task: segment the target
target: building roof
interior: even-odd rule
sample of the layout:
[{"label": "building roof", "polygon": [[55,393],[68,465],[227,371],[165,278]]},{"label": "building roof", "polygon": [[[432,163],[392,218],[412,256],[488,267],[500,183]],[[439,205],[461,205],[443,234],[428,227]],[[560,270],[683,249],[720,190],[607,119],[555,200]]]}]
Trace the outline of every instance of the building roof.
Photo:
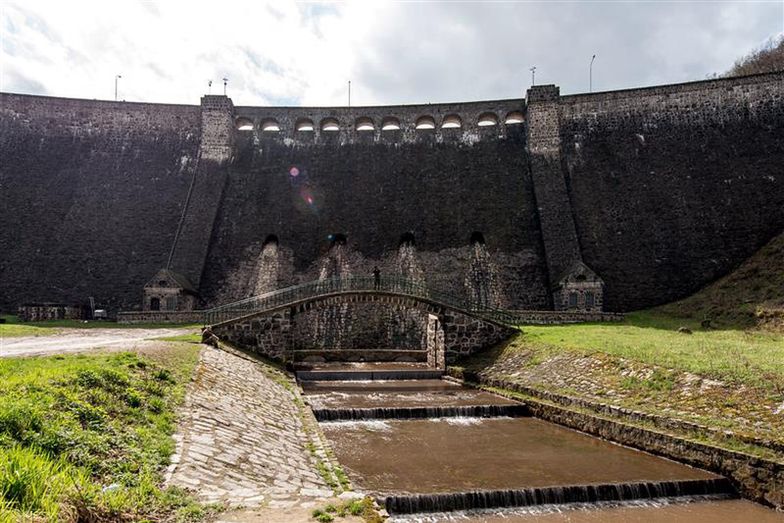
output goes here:
[{"label": "building roof", "polygon": [[145,284],[145,288],[156,287],[160,287],[159,281],[167,281],[169,287],[180,288],[184,291],[198,296],[198,292],[195,288],[185,276],[169,269],[162,268]]}]

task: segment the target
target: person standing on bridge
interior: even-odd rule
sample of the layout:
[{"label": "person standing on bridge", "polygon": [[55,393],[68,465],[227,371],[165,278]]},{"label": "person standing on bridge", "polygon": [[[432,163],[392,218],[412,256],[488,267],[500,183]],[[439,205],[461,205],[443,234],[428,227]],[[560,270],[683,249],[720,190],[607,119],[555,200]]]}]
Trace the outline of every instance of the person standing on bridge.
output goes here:
[{"label": "person standing on bridge", "polygon": [[374,289],[379,290],[381,287],[381,272],[378,266],[374,266],[373,272],[374,280]]}]

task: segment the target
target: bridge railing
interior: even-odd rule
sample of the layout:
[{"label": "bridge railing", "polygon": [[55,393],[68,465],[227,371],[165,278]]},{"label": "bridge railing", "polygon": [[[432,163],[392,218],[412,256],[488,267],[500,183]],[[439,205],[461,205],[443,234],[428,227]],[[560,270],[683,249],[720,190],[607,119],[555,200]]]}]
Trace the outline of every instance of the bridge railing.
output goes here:
[{"label": "bridge railing", "polygon": [[429,287],[420,281],[391,276],[381,276],[378,280],[374,277],[362,277],[334,278],[313,281],[273,291],[210,309],[205,312],[205,324],[211,325],[244,316],[289,305],[319,296],[352,292],[386,292],[423,299],[438,303],[460,311],[469,312],[475,316],[508,325],[513,325],[517,322],[515,314],[503,309],[473,302]]}]

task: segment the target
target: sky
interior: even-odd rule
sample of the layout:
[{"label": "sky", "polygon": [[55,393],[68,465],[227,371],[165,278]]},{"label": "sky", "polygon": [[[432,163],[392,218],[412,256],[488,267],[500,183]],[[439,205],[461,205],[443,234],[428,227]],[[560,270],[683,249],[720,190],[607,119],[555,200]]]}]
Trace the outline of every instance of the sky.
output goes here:
[{"label": "sky", "polygon": [[119,100],[195,104],[204,93],[223,93],[222,77],[228,78],[226,91],[236,105],[346,106],[350,80],[352,106],[522,98],[532,81],[530,68],[536,66],[535,83],[560,85],[562,95],[589,91],[591,57],[595,54],[592,73],[594,91],[609,90],[702,79],[729,69],[735,60],[772,38],[784,36],[784,0],[758,1],[676,1],[620,2],[616,1],[512,2],[377,2],[313,3],[253,0],[177,1],[0,0],[0,91],[93,99],[114,99],[116,75]]}]

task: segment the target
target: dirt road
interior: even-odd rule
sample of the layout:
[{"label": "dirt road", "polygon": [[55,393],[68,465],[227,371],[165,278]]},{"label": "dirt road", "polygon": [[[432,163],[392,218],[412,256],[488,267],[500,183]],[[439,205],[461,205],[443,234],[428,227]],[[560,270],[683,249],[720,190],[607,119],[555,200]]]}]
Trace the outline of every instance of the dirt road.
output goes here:
[{"label": "dirt road", "polygon": [[0,338],[0,357],[35,356],[84,352],[100,348],[109,348],[119,350],[128,350],[140,348],[155,343],[151,340],[156,338],[176,336],[195,332],[195,328],[157,328],[153,329],[139,328],[128,328],[62,329],[56,334],[49,336],[44,336],[9,338]]}]

